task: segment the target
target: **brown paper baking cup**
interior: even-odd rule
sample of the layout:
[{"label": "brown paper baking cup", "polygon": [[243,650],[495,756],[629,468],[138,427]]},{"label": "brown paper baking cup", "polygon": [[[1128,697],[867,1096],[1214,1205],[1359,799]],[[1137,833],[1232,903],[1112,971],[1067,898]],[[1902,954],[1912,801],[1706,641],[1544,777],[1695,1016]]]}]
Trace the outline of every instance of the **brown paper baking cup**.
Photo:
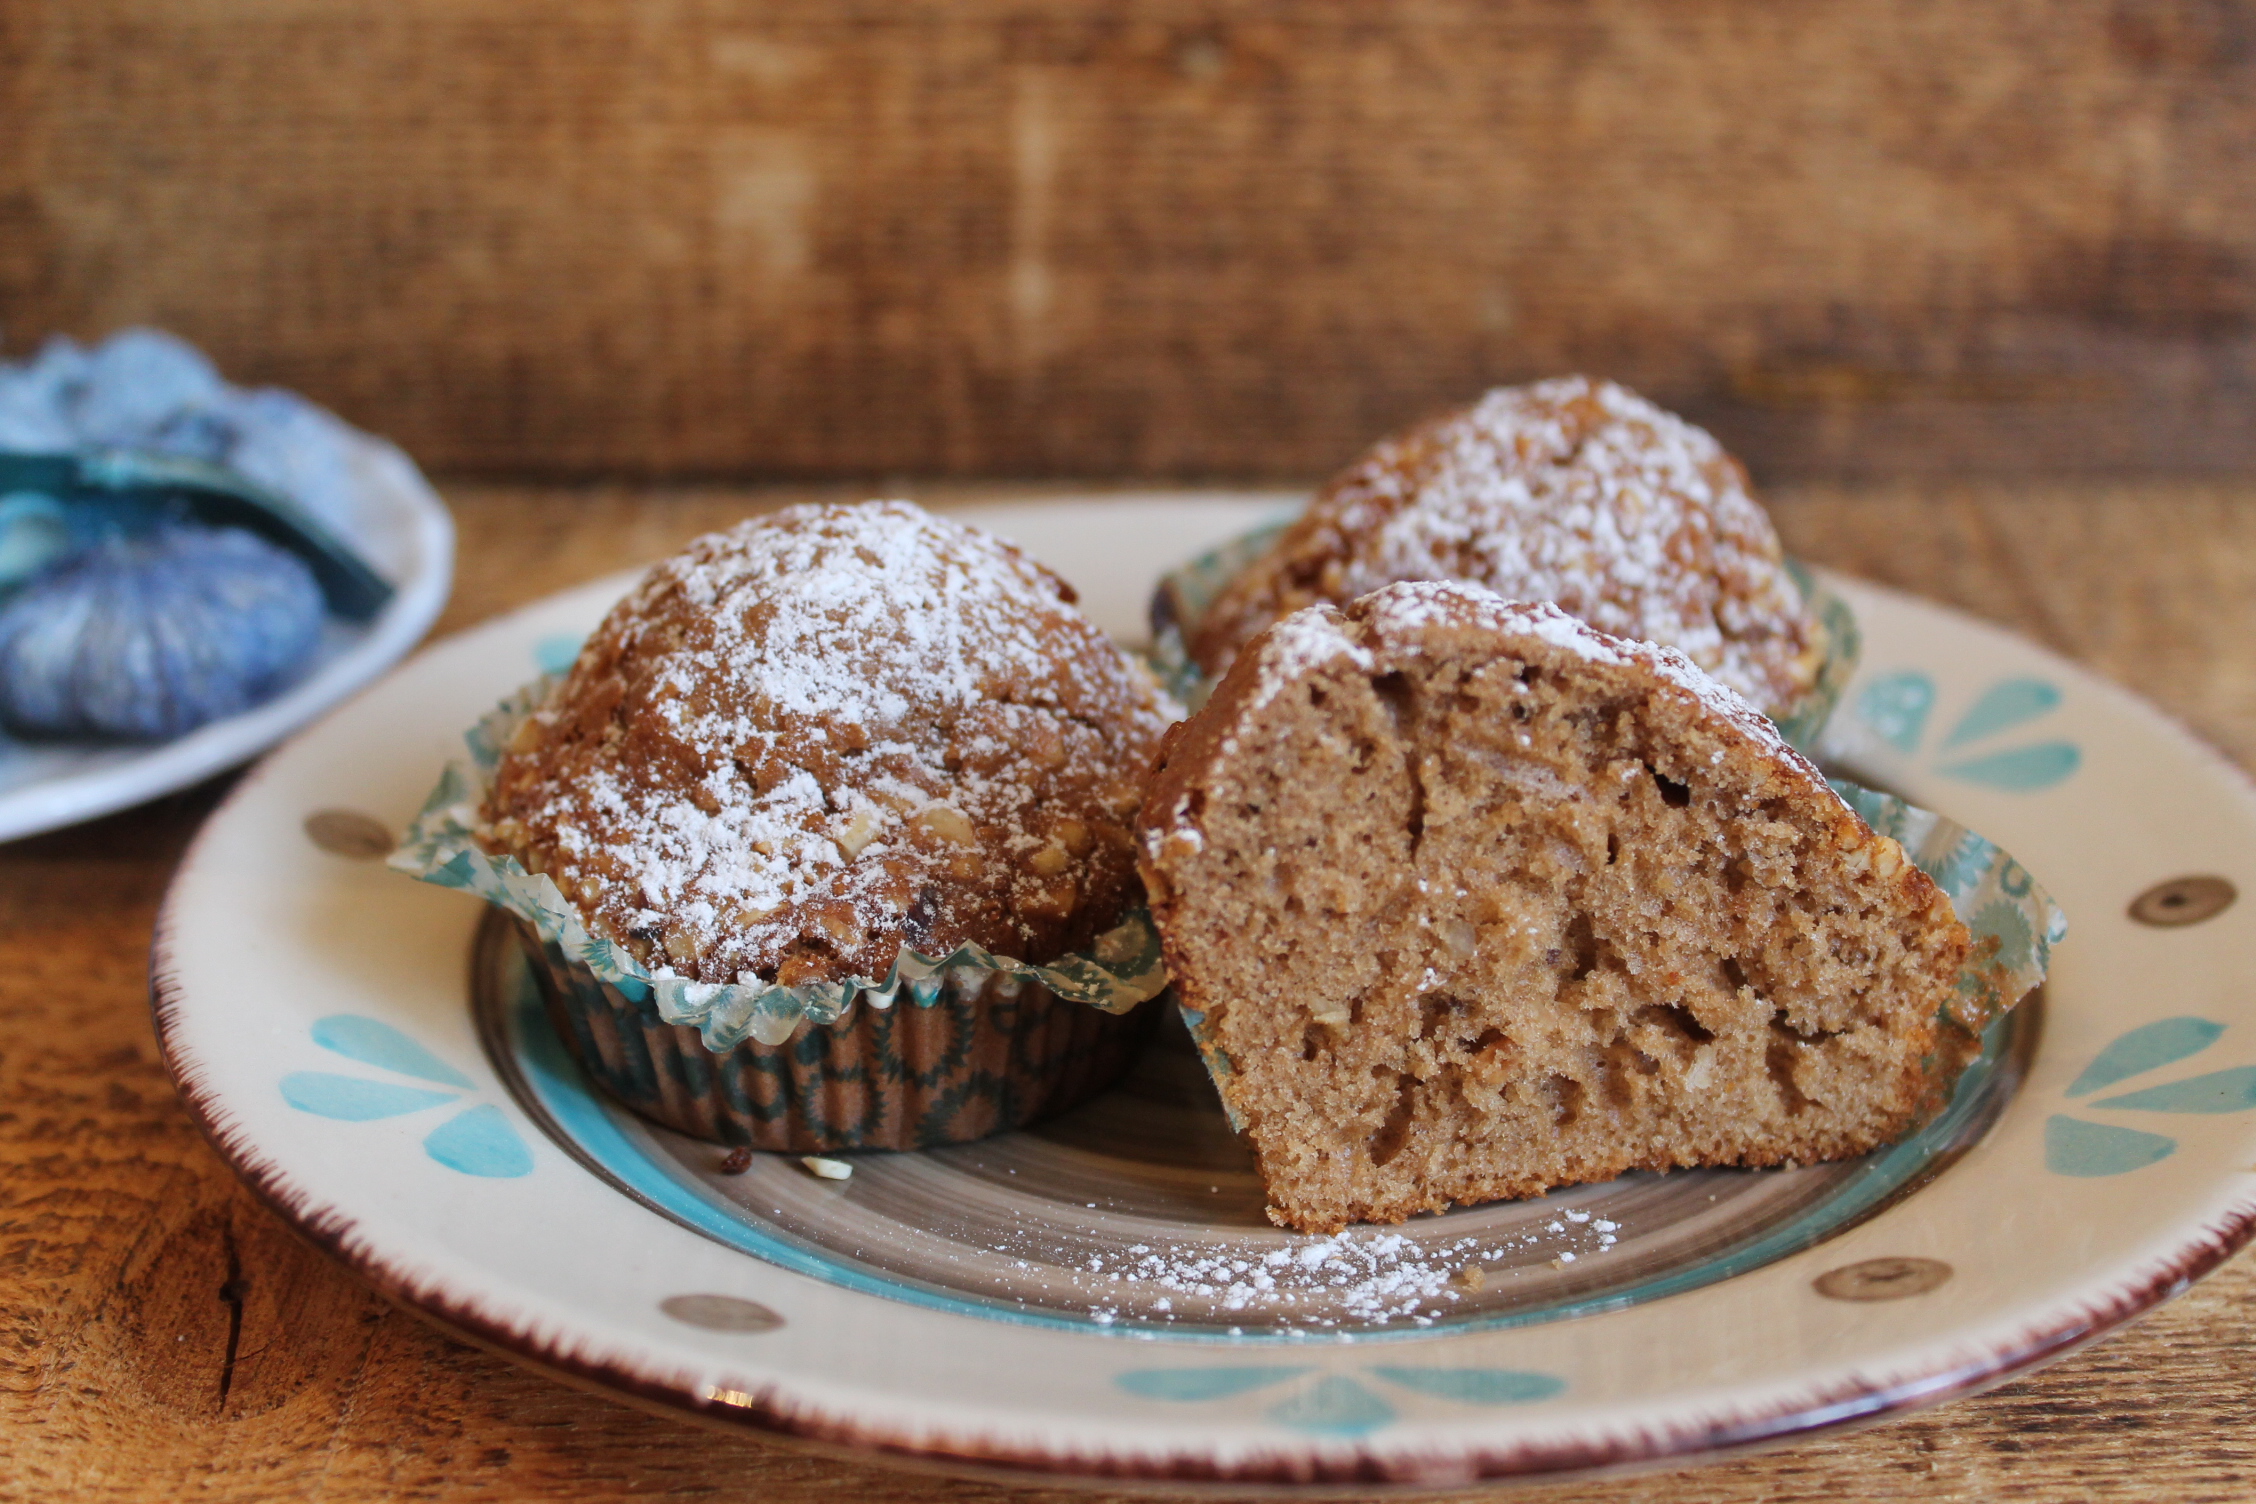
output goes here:
[{"label": "brown paper baking cup", "polygon": [[556,1030],[593,1080],[607,1093],[644,1117],[692,1137],[761,1150],[800,1152],[924,1148],[964,1142],[1025,1126],[1062,1112],[1106,1089],[1121,1075],[1159,1010],[1145,1007],[1121,1016],[1058,998],[1039,985],[994,972],[949,979],[931,1004],[917,1004],[904,987],[892,1007],[872,1008],[866,998],[835,1024],[803,1023],[780,1045],[747,1040],[718,1054],[706,1048],[695,1027],[666,1023],[650,999],[634,1000],[540,938],[529,924],[511,921]]}]

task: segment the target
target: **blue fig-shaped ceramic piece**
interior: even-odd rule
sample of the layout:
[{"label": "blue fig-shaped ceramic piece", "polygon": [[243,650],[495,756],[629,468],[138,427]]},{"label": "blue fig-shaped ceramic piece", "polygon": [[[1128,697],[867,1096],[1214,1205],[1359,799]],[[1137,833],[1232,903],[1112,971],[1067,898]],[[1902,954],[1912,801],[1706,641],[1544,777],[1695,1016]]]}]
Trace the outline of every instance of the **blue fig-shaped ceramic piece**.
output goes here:
[{"label": "blue fig-shaped ceramic piece", "polygon": [[150,529],[110,533],[0,602],[0,722],[21,735],[70,738],[167,739],[254,706],[284,687],[305,667],[320,642],[324,597],[309,567],[300,558],[246,531],[169,521]]},{"label": "blue fig-shaped ceramic piece", "polygon": [[34,577],[70,553],[78,540],[69,509],[57,498],[36,492],[15,491],[0,495],[0,593]]}]

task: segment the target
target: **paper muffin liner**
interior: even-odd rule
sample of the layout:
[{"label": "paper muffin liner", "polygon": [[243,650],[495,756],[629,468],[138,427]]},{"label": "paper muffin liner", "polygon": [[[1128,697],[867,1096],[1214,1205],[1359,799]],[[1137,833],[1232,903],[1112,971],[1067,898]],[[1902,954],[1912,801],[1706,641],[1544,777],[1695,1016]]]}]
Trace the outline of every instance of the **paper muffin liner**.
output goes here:
[{"label": "paper muffin liner", "polygon": [[[1943,1011],[1977,1042],[1989,1024],[2045,980],[2052,948],[2066,935],[2067,917],[2055,901],[2009,853],[1959,823],[1890,795],[1839,779],[1829,779],[1833,791],[1876,832],[1898,841],[1909,859],[1938,885],[1972,935],[1973,945],[1957,981],[1957,996]],[[1225,1087],[1235,1070],[1205,1012],[1178,1004],[1201,1059],[1219,1091],[1234,1130],[1244,1132],[1245,1124]],[[1957,1052],[1961,1065],[1974,1049]]]},{"label": "paper muffin liner", "polygon": [[[1229,582],[1270,547],[1294,520],[1286,517],[1246,533],[1180,565],[1162,577],[1149,608],[1153,642],[1149,657],[1155,672],[1171,692],[1195,713],[1216,683],[1189,656],[1184,639],[1184,625],[1198,621]],[[1783,715],[1773,718],[1788,743],[1808,753],[1855,672],[1861,649],[1861,637],[1852,608],[1797,561],[1788,560],[1786,567],[1823,633],[1823,657],[1811,689]]]},{"label": "paper muffin liner", "polygon": [[1038,985],[1057,999],[1109,1014],[1123,1014],[1165,989],[1166,977],[1157,933],[1146,910],[1137,907],[1089,948],[1039,967],[968,944],[936,957],[903,946],[887,975],[789,987],[758,980],[708,984],[645,965],[624,947],[590,932],[578,910],[545,874],[529,873],[513,856],[486,853],[473,835],[494,768],[519,726],[545,699],[560,677],[550,674],[505,699],[465,734],[465,754],[450,762],[388,864],[420,880],[473,893],[527,924],[545,947],[637,1006],[646,1000],[659,1023],[696,1030],[705,1049],[717,1054],[749,1041],[774,1047],[792,1039],[802,1024],[837,1026],[862,999],[870,1010],[884,1011],[903,995],[918,1008],[939,1003],[952,979],[967,987],[974,976],[1003,976]]},{"label": "paper muffin liner", "polygon": [[1119,1015],[1061,999],[1038,982],[983,967],[950,968],[929,1004],[903,1008],[859,1008],[833,1024],[802,1023],[795,1038],[769,1046],[749,1039],[716,1054],[693,1026],[665,1021],[651,989],[636,994],[599,976],[523,919],[510,919],[555,1029],[600,1088],[640,1114],[692,1137],[765,1151],[807,1152],[916,1149],[963,1142],[1020,1127],[1064,1111],[1111,1085],[1126,1069],[1158,1013],[1148,1009]]}]

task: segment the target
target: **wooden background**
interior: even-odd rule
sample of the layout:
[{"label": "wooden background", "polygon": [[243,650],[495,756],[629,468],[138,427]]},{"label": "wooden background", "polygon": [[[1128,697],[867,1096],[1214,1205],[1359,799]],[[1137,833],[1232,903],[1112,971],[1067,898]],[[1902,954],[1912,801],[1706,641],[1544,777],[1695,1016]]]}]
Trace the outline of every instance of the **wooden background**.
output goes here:
[{"label": "wooden background", "polygon": [[[447,488],[465,545],[448,629],[668,548],[751,509],[897,475],[1317,476],[1396,423],[1494,383],[1579,368],[1623,378],[1713,427],[1764,475],[1791,548],[2002,621],[2147,693],[2246,764],[2256,757],[2256,482],[2183,475],[2256,465],[2256,0],[830,0],[0,0],[0,351],[152,321],[203,343],[235,378],[288,384],[401,441],[433,472],[516,478]],[[195,1134],[158,1066],[144,1001],[148,929],[173,863],[225,784],[0,850],[0,1500],[750,1498],[781,1504],[1075,1499],[827,1463],[645,1415],[524,1372],[389,1308],[258,1208]],[[2256,1266],[2244,1258],[2126,1334],[2002,1390],[1870,1431],[1693,1471],[1534,1489],[1529,1504],[2256,1497]],[[818,488],[664,487],[636,476],[837,477]],[[940,501],[1004,494],[922,483],[889,488]]]},{"label": "wooden background", "polygon": [[1494,382],[1578,368],[1625,378],[1706,422],[1770,473],[2236,468],[2256,461],[2256,10],[2245,0],[1136,0],[0,0],[0,328],[17,353],[44,334],[155,320],[206,344],[233,374],[301,387],[440,470],[582,474],[1319,474],[1403,419]]}]

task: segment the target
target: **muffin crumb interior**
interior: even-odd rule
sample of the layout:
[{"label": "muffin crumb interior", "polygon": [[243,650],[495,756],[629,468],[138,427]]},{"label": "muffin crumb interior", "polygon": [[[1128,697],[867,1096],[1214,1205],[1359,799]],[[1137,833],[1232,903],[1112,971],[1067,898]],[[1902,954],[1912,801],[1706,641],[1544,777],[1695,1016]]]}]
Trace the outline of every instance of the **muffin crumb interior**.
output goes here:
[{"label": "muffin crumb interior", "polygon": [[1231,1063],[1222,1090],[1247,1123],[1277,1222],[1317,1232],[1671,1166],[1805,1162],[1860,1153],[1900,1135],[1938,1101],[1971,1041],[1938,1038],[1968,938],[1946,899],[1893,842],[1870,832],[1754,709],[1677,653],[1602,636],[1550,606],[1513,606],[1474,586],[1396,584],[1341,611],[1322,606],[1290,618],[1249,648],[1199,717],[1172,738],[1143,813],[1144,865],[1176,985]]}]

